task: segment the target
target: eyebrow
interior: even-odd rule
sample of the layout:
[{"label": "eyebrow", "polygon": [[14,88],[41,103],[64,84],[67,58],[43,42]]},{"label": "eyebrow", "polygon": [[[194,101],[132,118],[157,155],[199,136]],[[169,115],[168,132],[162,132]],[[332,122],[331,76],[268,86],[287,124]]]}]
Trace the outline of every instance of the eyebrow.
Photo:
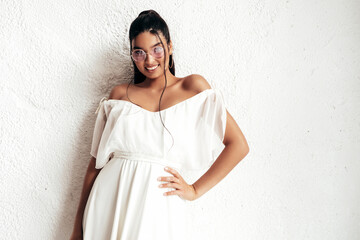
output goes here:
[{"label": "eyebrow", "polygon": [[[157,43],[152,46],[151,47],[151,48],[156,46],[162,43],[159,42]],[[140,47],[136,46],[134,46],[133,49],[142,49]]]}]

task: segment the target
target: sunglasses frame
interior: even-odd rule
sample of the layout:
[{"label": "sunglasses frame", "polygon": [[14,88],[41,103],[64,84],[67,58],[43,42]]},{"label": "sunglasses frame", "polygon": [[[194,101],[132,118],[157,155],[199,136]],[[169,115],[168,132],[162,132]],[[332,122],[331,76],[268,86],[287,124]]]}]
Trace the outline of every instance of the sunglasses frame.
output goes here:
[{"label": "sunglasses frame", "polygon": [[[158,59],[162,58],[165,54],[164,48],[161,46],[156,46],[152,48],[150,52],[151,53],[148,53],[141,49],[135,49],[131,51],[131,58],[136,62],[141,62],[145,60],[146,59],[146,55],[150,54],[151,55],[155,58]],[[143,51],[145,54],[145,58],[142,60],[138,61],[134,59],[133,54],[136,51]],[[161,57],[157,57],[153,55],[155,55],[154,53],[154,49],[156,48],[161,48],[163,50],[162,55]]]}]

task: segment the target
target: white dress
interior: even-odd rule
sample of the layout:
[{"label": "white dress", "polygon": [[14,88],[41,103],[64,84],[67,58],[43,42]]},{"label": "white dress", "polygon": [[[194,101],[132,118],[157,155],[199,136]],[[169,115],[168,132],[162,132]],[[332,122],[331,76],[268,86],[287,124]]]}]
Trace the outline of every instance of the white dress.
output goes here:
[{"label": "white dress", "polygon": [[93,133],[91,149],[91,155],[96,158],[96,168],[101,169],[93,185],[85,208],[83,220],[83,232],[84,240],[164,240],[191,239],[191,235],[187,231],[186,206],[187,200],[181,198],[177,195],[165,196],[162,194],[175,188],[159,188],[158,185],[165,182],[156,181],[159,176],[173,176],[164,170],[165,165],[171,167],[178,171],[188,184],[192,184],[206,172],[224,148],[223,142],[226,124],[226,110],[222,94],[218,89],[210,88],[168,108],[160,111],[162,118],[162,122],[158,112],[152,112],[126,100],[121,100],[102,98],[96,111],[97,116]]}]

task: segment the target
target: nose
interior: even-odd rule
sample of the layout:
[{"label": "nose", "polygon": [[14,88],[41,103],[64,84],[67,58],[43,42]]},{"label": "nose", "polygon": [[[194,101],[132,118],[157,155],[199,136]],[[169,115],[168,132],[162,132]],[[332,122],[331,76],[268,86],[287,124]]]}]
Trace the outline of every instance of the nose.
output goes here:
[{"label": "nose", "polygon": [[153,61],[154,57],[150,54],[148,54],[150,53],[146,54],[145,62],[147,63],[151,63]]}]

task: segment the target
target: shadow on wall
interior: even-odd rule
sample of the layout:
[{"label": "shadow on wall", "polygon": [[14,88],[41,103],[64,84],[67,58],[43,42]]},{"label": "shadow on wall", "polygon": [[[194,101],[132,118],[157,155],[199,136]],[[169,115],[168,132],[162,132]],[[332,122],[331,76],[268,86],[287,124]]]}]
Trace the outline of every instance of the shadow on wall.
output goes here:
[{"label": "shadow on wall", "polygon": [[[108,96],[112,88],[116,85],[132,81],[133,77],[133,71],[130,56],[125,55],[128,51],[129,46],[125,47],[126,43],[116,49],[125,49],[121,53],[113,49],[111,49],[98,58],[89,69],[90,80],[87,83],[92,85],[86,90],[91,93],[96,93],[96,96],[90,97],[90,101],[94,102],[94,106],[89,111],[83,120],[79,133],[87,133],[76,137],[77,141],[74,150],[78,149],[81,150],[72,152],[73,160],[66,162],[73,163],[68,169],[64,169],[68,174],[63,174],[69,178],[68,185],[65,191],[65,199],[61,201],[62,204],[59,208],[61,212],[56,217],[56,229],[52,239],[59,240],[68,239],[72,233],[76,214],[81,195],[82,188],[88,165],[91,159],[90,150],[94,124],[96,119],[95,111],[98,105],[99,100],[104,96]],[[84,91],[84,89],[79,89],[79,91]]]}]

